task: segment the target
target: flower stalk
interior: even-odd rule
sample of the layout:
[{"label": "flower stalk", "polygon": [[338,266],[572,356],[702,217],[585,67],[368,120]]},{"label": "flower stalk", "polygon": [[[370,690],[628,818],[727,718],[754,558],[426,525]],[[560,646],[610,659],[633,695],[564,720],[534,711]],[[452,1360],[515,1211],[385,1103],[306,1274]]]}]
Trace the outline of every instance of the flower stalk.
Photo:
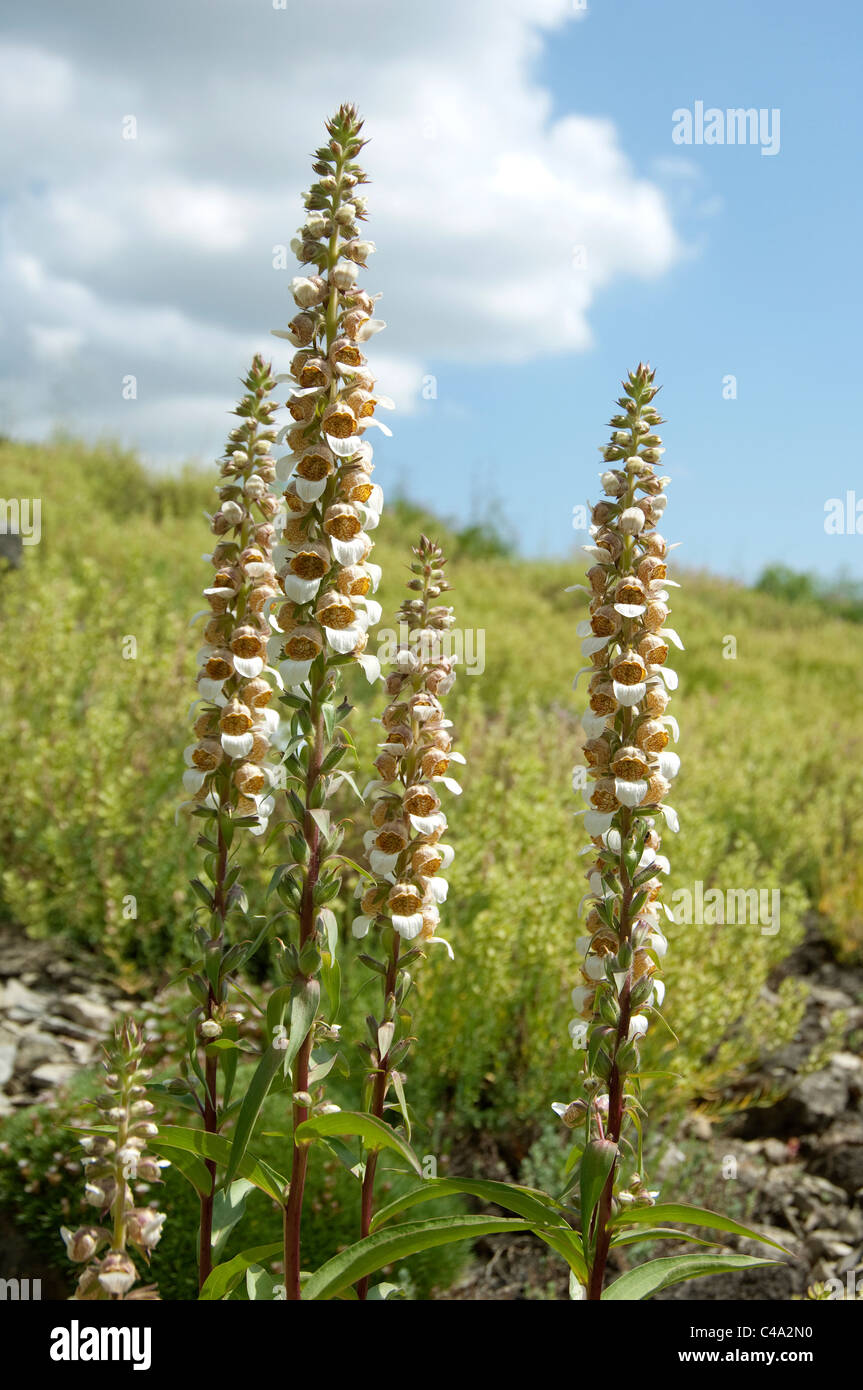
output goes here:
[{"label": "flower stalk", "polygon": [[[355,661],[371,681],[380,677],[380,662],[366,652],[369,628],[380,620],[380,606],[372,597],[381,573],[369,559],[383,503],[381,489],[372,482],[372,448],[367,436],[371,425],[390,433],[375,417],[376,408],[393,404],[377,394],[361,345],[385,325],[372,316],[375,300],[357,285],[358,274],[376,247],[359,234],[367,205],[357,189],[368,180],[356,159],[364,145],[362,122],[353,106],[343,106],[327,124],[328,142],[317,150],[313,168],[317,178],[305,198],[306,220],[291,245],[308,273],[293,278],[292,292],[298,311],[287,330],[275,331],[297,349],[290,368],[292,422],[280,433],[291,451],[279,461],[287,511],[278,552],[278,582],[285,598],[274,615],[270,650],[285,687],[284,701],[291,713],[284,765],[290,818],[287,828],[292,861],[278,869],[278,894],[297,923],[296,940],[282,946],[278,964],[287,989],[276,1027],[285,1030],[284,1017],[291,1011],[283,1064],[293,1067],[291,1179],[284,1219],[286,1299],[300,1299],[301,1226],[309,1147],[296,1138],[297,1128],[327,1107],[322,1087],[310,1092],[327,1063],[314,1060],[314,1043],[336,1038],[337,986],[335,917],[327,905],[340,889],[338,848],[344,831],[332,824],[326,802],[340,782],[353,780],[337,767],[349,750],[350,738],[340,726],[351,706],[337,698],[341,666]],[[318,1017],[322,979],[328,990],[330,1023]]]},{"label": "flower stalk", "polygon": [[140,1031],[131,1019],[125,1019],[116,1026],[113,1044],[105,1049],[106,1092],[96,1103],[114,1134],[96,1133],[83,1138],[86,1202],[101,1211],[111,1225],[81,1227],[73,1232],[64,1227],[60,1230],[70,1260],[84,1265],[72,1300],[159,1300],[155,1285],[134,1287],[140,1275],[128,1249],[134,1248],[147,1264],[158,1242],[165,1217],[154,1205],[137,1208],[131,1184],[161,1182],[161,1163],[146,1153],[146,1142],[158,1133],[151,1118],[155,1108],[146,1098],[146,1084],[151,1072],[141,1065],[144,1047]]},{"label": "flower stalk", "polygon": [[[678,678],[666,665],[670,643],[682,647],[678,634],[668,626],[667,544],[656,528],[664,510],[667,479],[655,473],[662,456],[653,372],[642,363],[627,378],[603,457],[609,466],[601,475],[605,497],[593,507],[592,544],[585,547],[593,562],[588,572],[589,618],[577,628],[589,666],[589,707],[583,718],[587,771],[585,827],[591,839],[585,933],[577,943],[585,961],[572,999],[578,1015],[569,1026],[574,1047],[583,1054],[581,1099],[553,1107],[570,1127],[585,1129],[581,1165],[582,1221],[588,1267],[587,1299],[601,1298],[612,1233],[608,1222],[623,1206],[652,1204],[640,1173],[639,1043],[663,1000],[664,986],[657,973],[667,945],[661,926],[661,874],[669,872],[669,861],[660,853],[659,816],[676,832],[678,816],[665,800],[680,759],[666,747],[678,724],[666,711]],[[597,1199],[594,1177],[602,1179]]]},{"label": "flower stalk", "polygon": [[[203,853],[204,876],[191,881],[198,900],[193,926],[200,955],[199,968],[187,974],[194,1005],[186,1024],[192,1080],[178,1077],[171,1085],[194,1095],[206,1134],[219,1134],[231,1098],[237,1055],[235,1048],[242,1012],[232,1007],[228,995],[233,976],[261,943],[241,940],[232,945],[226,927],[231,913],[243,928],[247,922],[247,901],[233,857],[239,844],[234,834],[240,827],[262,836],[273,809],[271,747],[280,719],[271,708],[274,673],[266,666],[270,628],[267,609],[278,593],[272,551],[281,507],[272,485],[277,471],[271,452],[277,433],[272,423],[276,405],[269,397],[275,383],[270,365],[257,355],[244,382],[246,392],[235,410],[239,423],[232,429],[220,464],[219,507],[208,519],[216,541],[210,560],[216,573],[204,591],[208,604],[197,682],[199,694],[194,730],[197,741],[186,749],[185,789],[192,795],[193,815],[207,822],[196,842]],[[205,1157],[211,1188],[201,1198],[199,1241],[199,1280],[202,1288],[212,1269],[212,1233],[217,1164]],[[206,911],[207,925],[197,919]]]},{"label": "flower stalk", "polygon": [[[384,1118],[391,1086],[396,1092],[395,1104],[410,1139],[410,1121],[400,1067],[409,1052],[411,1020],[405,1006],[413,981],[409,968],[423,958],[425,946],[438,942],[452,955],[450,944],[437,935],[441,904],[447,897],[447,882],[440,872],[452,862],[454,851],[440,840],[448,826],[436,788],[441,785],[458,795],[462,788],[447,772],[451,762],[465,762],[452,748],[451,722],[444,717],[442,699],[455,682],[453,663],[442,653],[442,634],[453,626],[453,610],[435,602],[450,587],[444,576],[445,559],[439,546],[423,535],[415,548],[408,588],[413,592],[398,611],[401,639],[386,686],[390,701],[381,717],[385,736],[375,765],[378,776],[365,791],[371,802],[372,828],[366,834],[364,843],[372,880],[360,881],[361,912],[352,923],[353,936],[363,939],[375,925],[384,956],[361,955],[359,959],[382,980],[382,1015],[366,1018],[371,1041],[358,1044],[369,1065],[364,1091],[364,1108],[379,1120]],[[368,1152],[362,1184],[361,1237],[370,1234],[378,1153]],[[358,1284],[358,1297],[367,1298],[367,1277]]]}]

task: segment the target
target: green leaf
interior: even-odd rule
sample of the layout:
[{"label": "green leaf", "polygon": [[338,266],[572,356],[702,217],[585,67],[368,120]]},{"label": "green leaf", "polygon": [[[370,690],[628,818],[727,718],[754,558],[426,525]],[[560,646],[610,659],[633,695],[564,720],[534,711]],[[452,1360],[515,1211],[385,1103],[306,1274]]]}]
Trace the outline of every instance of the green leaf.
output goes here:
[{"label": "green leaf", "polygon": [[602,1299],[609,1301],[640,1301],[669,1286],[690,1279],[744,1269],[778,1264],[782,1262],[743,1255],[684,1255],[653,1260],[624,1274],[602,1293]]},{"label": "green leaf", "polygon": [[250,1267],[283,1252],[282,1241],[249,1249],[239,1254],[229,1261],[217,1266],[212,1270],[199,1294],[199,1301],[215,1301],[223,1299],[239,1282]]},{"label": "green leaf", "polygon": [[264,1053],[250,1081],[237,1118],[236,1126],[227,1161],[226,1183],[230,1183],[238,1174],[242,1174],[242,1165],[249,1141],[274,1078],[282,1065],[285,1053],[271,1044]]},{"label": "green leaf", "polygon": [[254,1185],[249,1179],[239,1179],[227,1187],[216,1192],[214,1200],[211,1244],[213,1261],[218,1262],[223,1254],[229,1236],[244,1214],[247,1194],[254,1189]]},{"label": "green leaf", "polygon": [[363,796],[356,784],[355,780],[351,773],[341,770],[335,776],[338,786],[342,783],[347,783],[351,788],[361,802],[364,800]]},{"label": "green leaf", "polygon": [[[252,1265],[246,1271],[246,1288],[249,1301],[273,1301],[276,1297],[275,1289],[282,1276],[276,1276],[269,1272],[259,1265]],[[279,1287],[284,1288],[283,1283]]]},{"label": "green leaf", "polygon": [[372,1220],[371,1231],[376,1231],[400,1212],[421,1203],[452,1196],[470,1196],[502,1207],[524,1218],[545,1225],[556,1224],[563,1221],[562,1207],[556,1201],[545,1193],[525,1187],[491,1180],[428,1178],[379,1209]]},{"label": "green leaf", "polygon": [[309,1070],[309,1086],[315,1085],[321,1081],[327,1076],[334,1066],[338,1058],[337,1052],[328,1057],[324,1057],[321,1061],[314,1060],[314,1054],[312,1057]]},{"label": "green leaf", "polygon": [[173,1148],[163,1143],[157,1146],[151,1143],[150,1147],[162,1157],[169,1160],[173,1167],[187,1179],[201,1197],[210,1196],[213,1184],[209,1171],[203,1161],[194,1154],[178,1148]]},{"label": "green leaf", "polygon": [[329,1016],[329,1022],[333,1023],[337,1020],[340,1008],[341,996],[341,970],[338,962],[330,956],[330,964],[326,963],[327,959],[325,955],[321,971],[321,977],[327,997]]},{"label": "green leaf", "polygon": [[574,1273],[586,1283],[587,1267],[580,1248],[580,1237],[569,1227],[560,1204],[547,1194],[538,1190],[491,1180],[473,1180],[429,1178],[380,1209],[373,1218],[371,1228],[373,1233],[400,1212],[419,1203],[450,1196],[470,1196],[499,1206],[535,1223],[534,1233],[564,1259]]},{"label": "green leaf", "polygon": [[[172,1126],[162,1126],[157,1137],[148,1140],[148,1147],[162,1156],[163,1149],[178,1149],[212,1161],[227,1167],[231,1156],[232,1142],[223,1136],[209,1133],[205,1131]],[[287,1185],[287,1179],[277,1172],[268,1164],[250,1154],[245,1154],[239,1166],[239,1176],[249,1179],[253,1184],[281,1205],[284,1201],[284,1190]]]},{"label": "green leaf", "polygon": [[368,868],[365,868],[343,853],[340,852],[332,857],[355,871],[363,877],[370,880],[374,881],[374,875],[370,872]]},{"label": "green leaf", "polygon": [[583,1151],[582,1145],[575,1143],[568,1154],[564,1168],[564,1177],[568,1176],[582,1157]]},{"label": "green leaf", "polygon": [[297,1143],[313,1141],[318,1138],[356,1136],[360,1138],[365,1148],[374,1151],[390,1149],[401,1155],[419,1175],[422,1171],[420,1161],[407,1143],[403,1140],[386,1124],[370,1114],[359,1112],[340,1111],[335,1113],[315,1116],[300,1124],[294,1133]]},{"label": "green leaf", "polygon": [[672,1222],[686,1222],[694,1225],[723,1231],[759,1241],[791,1255],[790,1251],[776,1241],[765,1236],[754,1230],[718,1213],[690,1205],[667,1203],[662,1203],[649,1207],[635,1207],[622,1211],[609,1222],[609,1228],[614,1229],[624,1225]]},{"label": "green leaf", "polygon": [[200,1114],[197,1102],[193,1093],[177,1094],[170,1090],[166,1083],[150,1081],[146,1083],[147,1093],[154,1093],[160,1097],[165,1096],[169,1097],[171,1105],[194,1111],[196,1115]]},{"label": "green leaf", "polygon": [[[309,980],[293,991],[290,1001],[290,1028],[286,1047],[277,1048],[272,1042],[263,1055],[251,1080],[238,1115],[225,1182],[230,1183],[234,1177],[241,1173],[240,1164],[274,1079],[280,1068],[287,1074],[314,1020],[319,1003],[320,987],[318,982]],[[280,1000],[280,1016],[283,1016],[286,1002],[283,996]],[[272,1022],[268,1004],[268,1025]],[[282,995],[282,990],[274,992]]]},{"label": "green leaf", "polygon": [[519,1219],[461,1215],[410,1223],[376,1232],[336,1255],[317,1270],[306,1283],[302,1296],[309,1300],[326,1300],[337,1296],[345,1289],[376,1270],[428,1248],[491,1234],[531,1230],[531,1223]]},{"label": "green leaf", "polygon": [[621,1230],[614,1233],[611,1240],[611,1245],[616,1246],[630,1245],[642,1241],[666,1239],[672,1239],[684,1242],[695,1243],[707,1246],[711,1245],[716,1246],[717,1242],[696,1236],[689,1232],[672,1227],[664,1226],[652,1226],[631,1230]]},{"label": "green leaf", "polygon": [[399,1072],[393,1070],[391,1077],[397,1095],[398,1105],[405,1126],[405,1130],[408,1142],[410,1142],[412,1129],[403,1081]]},{"label": "green leaf", "polygon": [[190,881],[190,885],[193,889],[200,900],[211,910],[213,909],[213,899],[211,894],[200,879],[195,878]]},{"label": "green leaf", "polygon": [[582,1156],[580,1172],[581,1215],[585,1243],[594,1212],[615,1162],[618,1154],[617,1146],[610,1140],[598,1139],[590,1142],[586,1147]]}]

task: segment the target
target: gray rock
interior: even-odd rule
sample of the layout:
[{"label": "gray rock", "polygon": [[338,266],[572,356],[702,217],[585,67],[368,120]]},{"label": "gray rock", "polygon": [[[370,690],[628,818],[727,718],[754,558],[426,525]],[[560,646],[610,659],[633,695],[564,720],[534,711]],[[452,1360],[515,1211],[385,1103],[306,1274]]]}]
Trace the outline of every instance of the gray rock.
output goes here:
[{"label": "gray rock", "polygon": [[830,1066],[853,1076],[863,1075],[863,1060],[856,1054],[845,1051],[841,1051],[833,1054],[830,1060]]},{"label": "gray rock", "polygon": [[849,1106],[850,1090],[847,1075],[838,1069],[829,1068],[803,1077],[793,1087],[788,1097],[778,1108],[785,1126],[796,1128],[799,1133],[822,1130],[826,1124],[844,1114]]},{"label": "gray rock", "polygon": [[38,1067],[32,1072],[32,1079],[41,1085],[58,1086],[71,1079],[77,1073],[78,1069],[74,1063],[66,1062],[51,1062]]},{"label": "gray rock", "polygon": [[57,1039],[80,1066],[86,1066],[94,1062],[98,1055],[98,1050],[91,1042],[72,1037],[61,1036]]},{"label": "gray rock", "polygon": [[47,1011],[49,1001],[53,1002],[50,996],[33,991],[16,979],[12,978],[6,981],[0,988],[0,1012],[9,1014],[17,1020],[38,1016]]},{"label": "gray rock", "polygon": [[850,1197],[863,1185],[863,1120],[853,1114],[837,1122],[813,1144],[811,1168],[814,1173],[826,1179]]},{"label": "gray rock", "polygon": [[787,1144],[778,1139],[769,1138],[764,1141],[762,1151],[767,1162],[772,1166],[781,1166],[787,1164],[789,1157]]},{"label": "gray rock", "polygon": [[17,1048],[17,1042],[0,1042],[0,1087],[5,1086],[14,1074]]},{"label": "gray rock", "polygon": [[805,1242],[805,1250],[809,1259],[813,1261],[820,1259],[839,1260],[853,1253],[853,1247],[841,1238],[838,1232],[823,1228],[808,1235]]},{"label": "gray rock", "polygon": [[32,1029],[24,1033],[18,1043],[15,1067],[16,1076],[25,1078],[33,1073],[34,1069],[46,1063],[67,1062],[67,1055],[55,1036]]},{"label": "gray rock", "polygon": [[56,1012],[72,1021],[103,1035],[109,1031],[114,1018],[114,1011],[102,1000],[80,993],[72,993],[64,996],[57,1004]]},{"label": "gray rock", "polygon": [[832,1012],[840,1011],[844,1012],[854,1008],[854,999],[842,990],[813,982],[810,986],[809,998],[825,1010]]}]

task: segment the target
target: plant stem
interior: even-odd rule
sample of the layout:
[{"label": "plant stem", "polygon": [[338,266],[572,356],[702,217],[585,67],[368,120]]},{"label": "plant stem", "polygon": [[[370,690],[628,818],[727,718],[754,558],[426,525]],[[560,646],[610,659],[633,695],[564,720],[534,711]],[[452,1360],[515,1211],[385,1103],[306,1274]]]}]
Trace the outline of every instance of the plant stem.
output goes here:
[{"label": "plant stem", "polygon": [[[596,1212],[596,1243],[593,1263],[591,1267],[587,1293],[588,1302],[601,1300],[611,1234],[608,1225],[611,1213],[618,1162],[616,1157],[608,1176]],[[619,864],[621,890],[619,940],[621,944],[629,942],[631,932],[630,909],[633,890],[625,862],[625,851],[629,844],[633,818],[630,810],[624,808],[621,814]],[[620,1142],[624,1105],[623,1082],[615,1060],[612,1066],[609,1082],[609,1106],[605,1137],[617,1146]],[[627,1040],[631,1016],[630,997],[630,971],[619,995],[620,1010],[614,1056]],[[632,707],[624,707],[622,739],[626,744],[630,739],[633,720]],[[634,499],[634,478],[630,477],[624,506],[632,506]],[[624,619],[624,645],[628,646],[633,619]],[[637,435],[633,429],[632,446],[633,453],[637,445]],[[631,541],[627,538],[627,559]]]},{"label": "plant stem", "polygon": [[[311,687],[310,714],[313,730],[306,780],[306,804],[303,832],[308,848],[308,863],[301,900],[299,946],[300,950],[315,933],[315,894],[320,868],[320,833],[318,825],[311,813],[313,792],[319,776],[324,754],[324,726],[320,703],[321,683],[313,678]],[[308,1161],[308,1146],[294,1142],[289,1193],[284,1215],[284,1251],[286,1299],[292,1301],[300,1301],[301,1241],[302,1212]],[[301,1045],[294,1066],[293,1084],[295,1093],[307,1091],[309,1082],[309,1065],[314,1036],[314,1022]],[[308,1106],[294,1102],[293,1107],[293,1131],[308,1118]]]},{"label": "plant stem", "polygon": [[[607,1259],[610,1246],[611,1232],[608,1227],[612,1204],[617,1161],[614,1161],[599,1201],[596,1218],[596,1249],[591,1269],[587,1295],[588,1301],[597,1301],[601,1299]],[[605,1137],[616,1145],[620,1142],[624,1105],[623,1082],[615,1061],[612,1067],[609,1084],[609,1108]],[[620,942],[629,941],[631,926],[629,918],[632,889],[623,861],[624,835],[628,835],[630,815],[626,812],[626,830],[621,830],[621,852],[620,856],[622,892],[620,922]],[[631,1014],[630,1003],[630,986],[628,977],[620,993],[620,1011],[615,1052],[627,1041]]]},{"label": "plant stem", "polygon": [[[200,1199],[199,1268],[199,1288],[202,1288],[212,1269],[212,1230],[217,1166],[215,1160],[203,1160],[210,1177],[209,1191]],[[203,1125],[205,1133],[217,1134],[220,1129],[217,1102],[218,1058],[214,1055],[205,1055],[205,1087]],[[228,850],[220,818],[218,824],[218,846],[213,899],[215,913],[223,927],[215,941],[222,943],[226,912],[225,889],[228,861]],[[218,1001],[212,985],[209,986],[208,1016],[212,1017]]]},{"label": "plant stem", "polygon": [[[361,1209],[361,1234],[363,1238],[369,1234],[374,1205],[374,1188],[378,1155],[378,1150],[368,1153],[362,1188]],[[370,1113],[380,1120],[383,1116],[389,1079],[388,1053],[380,1058],[380,1064],[375,1078]],[[385,1004],[395,992],[401,938],[396,934],[388,966],[384,989]],[[357,1294],[360,1301],[367,1298],[369,1279],[367,1275],[357,1284]]]}]

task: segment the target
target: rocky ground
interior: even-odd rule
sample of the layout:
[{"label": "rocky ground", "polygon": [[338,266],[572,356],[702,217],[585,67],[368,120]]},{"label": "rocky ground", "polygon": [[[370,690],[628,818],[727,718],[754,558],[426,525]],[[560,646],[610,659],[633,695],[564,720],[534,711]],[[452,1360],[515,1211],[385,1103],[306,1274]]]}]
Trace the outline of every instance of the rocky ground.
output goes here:
[{"label": "rocky ground", "polygon": [[53,1089],[71,1078],[80,1067],[96,1060],[118,1006],[131,1007],[106,978],[88,966],[63,955],[52,942],[31,942],[8,930],[0,932],[0,1119],[19,1107],[50,1098]]},{"label": "rocky ground", "polygon": [[[801,1294],[816,1280],[863,1281],[863,970],[838,966],[824,942],[814,934],[782,967],[782,973],[806,977],[810,992],[806,1013],[794,1043],[765,1059],[760,1070],[740,1083],[754,1093],[782,1094],[774,1104],[745,1108],[731,1120],[716,1123],[703,1114],[693,1114],[661,1152],[651,1174],[674,1186],[675,1169],[682,1173],[695,1150],[701,1173],[713,1173],[713,1191],[698,1195],[704,1205],[720,1206],[779,1239],[795,1257],[779,1266],[679,1285],[659,1296],[664,1299],[787,1299]],[[0,932],[0,1130],[3,1116],[49,1097],[82,1066],[96,1061],[113,1017],[135,1004],[93,967],[62,955],[53,943],[25,941],[17,934]],[[558,1261],[548,1262],[543,1247],[530,1236],[479,1243],[468,1275],[445,1297],[472,1300],[500,1300],[567,1296]],[[494,1177],[517,1177],[498,1150],[474,1142],[457,1156],[451,1171]],[[828,1039],[832,1045],[815,1071],[805,1071],[809,1058],[822,1052]],[[761,1254],[764,1249],[741,1242],[738,1248]],[[669,1244],[654,1253],[674,1253]]]},{"label": "rocky ground", "polygon": [[[806,979],[811,994],[795,1042],[773,1054],[735,1090],[757,1094],[783,1092],[776,1104],[745,1108],[731,1120],[715,1123],[704,1114],[691,1114],[649,1172],[676,1196],[675,1171],[687,1172],[695,1150],[704,1191],[686,1194],[689,1200],[723,1210],[779,1241],[794,1256],[775,1266],[675,1285],[655,1300],[784,1300],[801,1296],[813,1283],[834,1280],[833,1290],[863,1289],[863,1028],[863,969],[840,968],[823,940],[814,933],[783,965],[773,984],[789,973]],[[460,1299],[565,1298],[566,1280],[532,1237],[518,1237],[508,1244],[494,1239],[479,1244],[476,1262],[454,1293]],[[459,1171],[513,1178],[500,1154],[489,1151],[479,1164],[463,1154]],[[839,1044],[814,1071],[804,1072],[809,1060],[838,1038]],[[728,1240],[738,1250],[763,1256],[765,1248],[750,1242]],[[692,1252],[692,1248],[664,1243],[652,1256]]]}]

